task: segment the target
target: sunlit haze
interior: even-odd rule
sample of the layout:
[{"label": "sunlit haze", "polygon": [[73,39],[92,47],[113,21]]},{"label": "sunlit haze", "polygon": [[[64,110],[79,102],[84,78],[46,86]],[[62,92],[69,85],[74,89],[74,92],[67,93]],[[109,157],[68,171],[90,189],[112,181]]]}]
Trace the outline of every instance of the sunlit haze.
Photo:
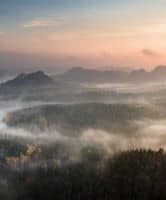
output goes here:
[{"label": "sunlit haze", "polygon": [[0,68],[32,68],[36,67],[40,68],[53,69],[66,68],[76,66],[91,67],[96,68],[127,67],[137,68],[142,67],[150,69],[157,65],[166,63],[166,43],[165,39],[166,31],[166,0],[104,0],[38,0],[30,0],[26,1],[20,0],[7,0],[0,2]]}]

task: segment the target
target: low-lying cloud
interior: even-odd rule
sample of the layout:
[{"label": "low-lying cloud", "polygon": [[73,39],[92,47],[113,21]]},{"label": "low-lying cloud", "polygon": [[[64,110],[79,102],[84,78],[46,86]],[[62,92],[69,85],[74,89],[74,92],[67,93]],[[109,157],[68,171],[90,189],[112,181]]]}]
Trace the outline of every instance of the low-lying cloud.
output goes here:
[{"label": "low-lying cloud", "polygon": [[[159,119],[155,118],[151,119],[146,119],[132,120],[128,122],[135,131],[126,135],[126,132],[121,131],[115,133],[113,130],[108,131],[104,131],[99,129],[89,128],[82,131],[80,133],[78,136],[74,136],[68,135],[56,130],[56,124],[54,129],[48,129],[44,131],[27,130],[23,128],[11,127],[4,123],[3,119],[7,113],[19,109],[26,108],[30,106],[40,105],[40,102],[23,103],[16,101],[17,102],[11,101],[13,102],[1,102],[0,105],[1,109],[0,116],[0,138],[17,139],[23,139],[23,140],[34,144],[41,145],[62,144],[71,156],[76,155],[80,152],[82,148],[88,147],[90,146],[104,149],[108,154],[113,154],[117,152],[132,149],[138,149],[142,148],[147,149],[153,149],[166,148],[166,120],[161,118]],[[150,102],[146,105],[153,108],[153,104]]]}]

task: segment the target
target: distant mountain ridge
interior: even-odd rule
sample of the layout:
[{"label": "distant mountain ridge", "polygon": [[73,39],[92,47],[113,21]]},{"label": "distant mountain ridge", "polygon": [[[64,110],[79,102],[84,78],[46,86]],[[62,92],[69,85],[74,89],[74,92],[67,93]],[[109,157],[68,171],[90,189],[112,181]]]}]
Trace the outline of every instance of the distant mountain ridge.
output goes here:
[{"label": "distant mountain ridge", "polygon": [[[6,96],[4,97],[8,99],[20,98],[24,98],[24,96],[35,94],[38,95],[38,92],[36,91],[46,91],[50,88],[54,88],[57,86],[57,82],[47,75],[42,71],[35,71],[37,72],[30,73],[26,73],[20,74],[14,78],[0,84],[0,95]],[[37,92],[32,92],[35,91]],[[2,96],[1,97],[3,100]]]},{"label": "distant mountain ridge", "polygon": [[123,82],[127,82],[152,81],[161,81],[166,80],[166,66],[157,66],[155,69],[149,72],[142,69],[135,70],[128,72],[130,71],[116,70],[112,70],[102,71],[94,69],[88,69],[80,67],[73,68],[62,74],[54,76],[56,77],[54,78],[65,81],[85,82],[118,82],[116,83]]},{"label": "distant mountain ridge", "polygon": [[28,87],[45,86],[54,84],[54,80],[43,72],[42,71],[38,71],[36,72],[30,73],[20,74],[13,79],[5,82],[0,85],[0,87]]},{"label": "distant mountain ridge", "polygon": [[[143,69],[134,70],[132,71],[114,70],[102,71],[94,69],[88,69],[79,67],[70,69],[62,74],[59,74],[53,77],[49,76],[42,71],[38,71],[31,73],[26,73],[20,74],[13,79],[7,81],[0,84],[0,92],[12,91],[14,89],[19,89],[24,90],[28,89],[41,88],[53,87],[62,85],[66,87],[66,82],[84,83],[116,83],[141,82],[162,81],[166,81],[166,66],[158,66],[153,70],[148,72]],[[60,85],[58,84],[61,83]],[[76,85],[78,84],[73,84]]]}]

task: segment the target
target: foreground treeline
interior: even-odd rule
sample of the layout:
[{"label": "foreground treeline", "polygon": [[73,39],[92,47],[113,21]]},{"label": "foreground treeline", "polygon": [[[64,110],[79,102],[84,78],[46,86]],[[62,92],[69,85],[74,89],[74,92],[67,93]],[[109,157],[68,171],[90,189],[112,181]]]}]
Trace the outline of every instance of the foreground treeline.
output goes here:
[{"label": "foreground treeline", "polygon": [[26,169],[19,171],[13,171],[10,169],[5,169],[1,170],[1,177],[6,173],[7,181],[1,181],[0,193],[1,199],[28,200],[50,200],[54,199],[61,200],[119,200],[123,199],[134,200],[155,200],[166,199],[166,155],[163,150],[155,151],[136,150],[119,153],[112,157],[105,160],[94,160],[90,157],[82,162],[59,166],[44,164],[36,168]]}]

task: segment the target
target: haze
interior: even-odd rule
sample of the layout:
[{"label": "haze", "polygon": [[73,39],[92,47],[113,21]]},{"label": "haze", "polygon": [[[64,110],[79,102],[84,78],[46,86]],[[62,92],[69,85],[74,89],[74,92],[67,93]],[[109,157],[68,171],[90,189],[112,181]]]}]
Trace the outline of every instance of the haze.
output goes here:
[{"label": "haze", "polygon": [[0,68],[21,71],[29,71],[35,68],[43,68],[41,69],[56,71],[73,66],[83,66],[97,68],[110,68],[113,66],[129,67],[134,68],[138,67],[151,68],[158,64],[164,64],[166,61],[165,56],[166,44],[165,40],[166,28],[165,22],[166,14],[165,10],[166,4],[165,0],[139,0],[116,0],[83,0],[54,0],[43,1],[45,0],[27,1],[15,0],[11,1],[0,1]]}]

